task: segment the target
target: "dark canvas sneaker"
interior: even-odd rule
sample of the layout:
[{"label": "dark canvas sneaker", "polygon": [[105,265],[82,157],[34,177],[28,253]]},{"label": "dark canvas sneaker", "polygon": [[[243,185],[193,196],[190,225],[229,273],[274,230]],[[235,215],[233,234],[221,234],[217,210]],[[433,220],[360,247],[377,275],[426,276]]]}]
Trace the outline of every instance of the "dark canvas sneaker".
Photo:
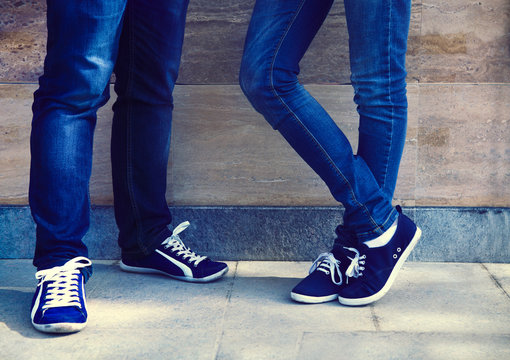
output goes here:
[{"label": "dark canvas sneaker", "polygon": [[228,270],[227,264],[210,260],[208,257],[198,255],[185,246],[178,234],[187,228],[191,224],[186,221],[177,226],[173,231],[172,235],[168,238],[150,255],[141,259],[130,260],[126,259],[122,259],[120,263],[121,269],[128,272],[145,273],[154,273],[166,275],[179,280],[190,282],[208,282],[216,280],[226,274]]},{"label": "dark canvas sneaker", "polygon": [[83,276],[80,269],[91,265],[90,260],[84,257],[77,257],[68,261],[64,265],[38,271],[35,276],[39,281],[32,303],[31,317],[33,326],[40,331],[50,333],[70,333],[80,331],[86,326],[87,320],[87,315],[84,282]]},{"label": "dark canvas sneaker", "polygon": [[309,271],[309,275],[300,282],[291,292],[291,298],[297,302],[308,303],[321,303],[336,300],[338,296],[339,289],[343,286],[345,274],[350,274],[362,264],[359,260],[359,256],[355,249],[344,247],[341,252],[341,260],[336,259],[332,253],[322,253],[313,263]]},{"label": "dark canvas sneaker", "polygon": [[340,288],[338,299],[341,304],[352,306],[357,306],[366,305],[376,301],[383,297],[388,291],[393,283],[400,269],[420,238],[421,234],[421,230],[406,216],[402,214],[402,209],[397,205],[399,215],[396,232],[391,239],[385,246],[370,248],[362,243],[358,248],[360,254],[360,258],[365,261],[364,268],[351,273],[352,276],[347,279],[346,285]]}]

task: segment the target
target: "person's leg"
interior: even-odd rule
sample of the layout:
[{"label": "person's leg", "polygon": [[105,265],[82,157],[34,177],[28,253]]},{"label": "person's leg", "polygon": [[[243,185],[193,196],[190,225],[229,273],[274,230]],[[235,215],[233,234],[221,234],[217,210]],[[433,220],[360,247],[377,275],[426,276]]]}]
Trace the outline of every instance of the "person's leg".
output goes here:
[{"label": "person's leg", "polygon": [[123,15],[125,0],[111,1],[94,0],[84,1],[65,1],[47,0],[48,43],[43,75],[40,79],[40,86],[34,95],[32,131],[31,138],[31,165],[29,199],[34,220],[37,226],[34,264],[38,269],[36,276],[38,283],[32,304],[31,317],[33,326],[40,331],[62,333],[74,332],[83,329],[87,322],[87,315],[84,284],[91,272],[91,263],[87,257],[87,249],[82,240],[89,226],[89,194],[88,190],[92,158],[92,143],[97,109],[107,101],[109,95],[107,85],[114,66]]},{"label": "person's leg", "polygon": [[[379,235],[390,238],[391,246],[384,247],[384,251],[365,251],[371,258],[365,273],[363,288],[391,284],[394,275],[418,239],[420,232],[406,216],[400,215],[398,230],[394,232],[398,212],[390,205],[405,134],[405,89],[404,81],[404,101],[402,101],[402,67],[392,68],[403,63],[393,60],[393,53],[389,54],[390,71],[394,71],[396,78],[390,81],[393,90],[384,92],[381,77],[387,80],[377,62],[373,65],[370,60],[375,50],[369,50],[366,56],[356,48],[359,44],[350,45],[362,59],[354,59],[353,74],[357,102],[362,120],[361,149],[357,155],[353,155],[350,144],[322,107],[300,86],[297,80],[298,64],[329,8],[330,3],[297,0],[276,4],[263,0],[258,0],[247,37],[241,72],[241,86],[254,107],[280,132],[300,155],[325,181],[334,197],[345,206],[344,225],[336,229],[339,237],[350,243],[352,247],[339,246],[330,253],[321,254],[312,267],[310,275],[294,288],[291,294],[294,300],[305,302],[321,302],[333,300],[342,289],[355,288],[345,284],[345,277],[359,276],[365,269],[367,254],[362,254],[354,247],[368,248],[363,242],[371,241],[370,246],[380,246]],[[379,34],[380,38],[370,40],[389,44],[382,30],[392,16],[383,16],[381,22],[369,24],[364,18],[365,14],[361,10],[358,14],[350,13],[350,32],[357,30],[352,25],[354,18],[360,26],[370,27],[365,33]],[[383,6],[374,8],[386,11],[382,15],[388,15],[396,5],[389,0]],[[380,43],[374,43],[374,49],[385,48]],[[384,277],[373,276],[383,269]],[[373,301],[377,296],[361,296]],[[369,146],[372,137],[379,139]],[[368,8],[374,1],[366,0]],[[371,257],[379,257],[379,261],[373,261]],[[370,41],[364,41],[365,46],[371,45]],[[353,297],[360,297],[360,290]]]},{"label": "person's leg", "polygon": [[359,239],[369,239],[381,234],[391,226],[398,215],[391,205],[391,200],[381,190],[369,167],[361,156],[354,155],[349,141],[322,107],[298,82],[299,62],[329,11],[332,1],[297,0],[278,2],[267,0],[257,0],[247,36],[241,69],[240,83],[243,90],[257,111],[261,112],[272,126],[279,131],[304,160],[317,172],[326,183],[335,199],[345,206],[344,224],[349,226]]},{"label": "person's leg", "polygon": [[[344,0],[349,34],[351,78],[355,93],[354,100],[358,106],[360,118],[360,127],[358,155],[364,159],[385,195],[391,200],[396,185],[398,170],[406,136],[407,111],[405,58],[410,17],[411,0]],[[383,236],[361,243],[357,246],[358,258],[363,264],[349,274],[355,278],[350,280],[349,286],[342,287],[339,291],[339,302],[345,305],[365,305],[378,300],[389,290],[398,272],[420,237],[421,231],[411,220],[401,213],[401,208],[397,207],[399,214],[398,220]]]},{"label": "person's leg", "polygon": [[386,196],[391,199],[395,188],[400,161],[405,143],[407,119],[406,76],[405,63],[411,4],[411,0],[344,0],[349,37],[351,80],[355,93],[354,99],[360,118],[358,155],[363,158]]},{"label": "person's leg", "polygon": [[[298,82],[299,62],[324,20],[333,1],[290,0],[284,1],[257,0],[247,36],[241,69],[240,82],[242,89],[256,110],[260,112],[273,127],[278,130],[303,159],[317,172],[326,183],[335,199],[345,205],[344,225],[350,226],[349,231],[360,237],[370,238],[385,231],[396,217],[389,199],[381,191],[369,168],[361,157],[355,156],[348,140],[324,109]],[[291,296],[296,302],[317,303],[334,300],[338,297],[338,289],[345,284],[345,274],[356,254],[353,250],[334,253],[322,253],[313,264],[309,275],[292,290]]]},{"label": "person's leg", "polygon": [[128,0],[118,58],[115,69],[117,80],[115,86],[118,98],[115,104],[112,134],[112,161],[115,213],[119,231],[118,241],[122,251],[121,269],[132,272],[164,274],[180,280],[194,282],[208,282],[223,276],[228,270],[227,265],[196,254],[184,245],[178,234],[190,224],[186,222],[170,231],[168,227],[172,218],[165,198],[173,103],[172,93],[179,68],[188,0]]},{"label": "person's leg", "polygon": [[89,226],[89,181],[91,170],[93,133],[96,120],[96,110],[107,101],[109,95],[107,85],[114,66],[125,1],[85,1],[75,2],[47,0],[47,13],[48,41],[43,74],[39,80],[40,86],[34,95],[32,131],[31,136],[31,165],[29,198],[32,214],[37,227],[36,234],[37,241],[34,264],[39,270],[61,265],[74,257],[87,256],[87,249],[82,240]]},{"label": "person's leg", "polygon": [[176,81],[181,55],[187,6],[189,0],[156,0],[148,2],[143,0],[128,0],[117,62],[115,66],[116,81],[115,90],[118,96],[113,108],[114,112],[112,134],[111,151],[115,214],[119,232],[119,242],[123,257],[140,257],[148,255],[172,233],[167,227],[172,220],[165,197],[173,104],[172,92]]},{"label": "person's leg", "polygon": [[[407,111],[405,58],[410,17],[410,0],[387,1],[371,0],[356,1],[346,0],[344,3],[349,34],[349,40],[351,79],[355,94],[354,99],[360,117],[358,150],[357,155],[364,159],[386,197],[392,200],[396,184],[400,162],[405,142],[407,123]],[[336,228],[338,237],[335,242],[334,251],[346,244],[355,245],[357,239],[352,239],[352,230],[344,224]]]}]

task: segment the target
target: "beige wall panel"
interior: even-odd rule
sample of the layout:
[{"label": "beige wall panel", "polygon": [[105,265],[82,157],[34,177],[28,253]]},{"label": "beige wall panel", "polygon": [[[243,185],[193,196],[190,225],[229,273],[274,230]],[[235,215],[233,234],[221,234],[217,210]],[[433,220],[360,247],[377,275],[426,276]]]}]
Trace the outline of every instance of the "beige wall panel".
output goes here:
[{"label": "beige wall panel", "polygon": [[421,14],[421,33],[418,35],[411,33],[408,53],[409,77],[423,82],[445,82],[449,83],[472,82],[510,82],[510,2],[505,0],[470,1],[460,0],[445,1],[438,0],[431,0],[423,3]]},{"label": "beige wall panel", "polygon": [[510,85],[421,85],[420,90],[420,114],[418,134],[418,165],[416,193],[416,205],[461,206],[510,206]]},{"label": "beige wall panel", "polygon": [[[325,185],[292,150],[276,131],[272,130],[262,117],[252,110],[237,86],[178,86],[175,95],[176,107],[174,119],[173,148],[170,160],[168,198],[170,203],[188,205],[336,205]],[[411,85],[408,90],[410,110],[407,141],[395,196],[398,203],[422,206],[510,206],[510,191],[509,110],[510,86],[498,85]],[[27,204],[29,166],[29,142],[32,95],[36,85],[0,85],[0,204]],[[91,195],[94,204],[112,204],[112,197],[109,152],[112,100],[100,111],[95,137]],[[350,86],[317,86],[307,87],[324,105],[357,148],[357,115],[351,100],[352,92]]]},{"label": "beige wall panel", "polygon": [[[209,205],[336,205],[323,182],[290,147],[277,132],[272,129],[262,116],[254,111],[236,86],[194,86],[179,88],[185,93],[179,93],[177,99],[184,99],[176,109],[173,135],[172,180],[169,185],[169,197],[175,204]],[[334,117],[342,120],[341,127],[352,139],[357,128],[355,108],[351,103],[352,93],[350,87],[327,87],[333,91],[323,91],[322,86],[309,86],[309,90],[330,106]]]},{"label": "beige wall panel", "polygon": [[[173,204],[200,205],[336,205],[322,181],[294,152],[277,132],[272,129],[259,114],[254,111],[236,86],[178,86],[175,93],[176,111],[175,109],[172,149],[169,171],[168,200]],[[36,85],[2,85],[1,89],[2,107],[6,111],[0,116],[2,129],[1,166],[2,170],[0,203],[26,204],[29,168],[29,143],[32,95]],[[111,168],[109,158],[109,147],[112,99],[99,113],[95,136],[93,168],[91,182],[91,196],[94,204],[110,204],[113,200],[111,186]],[[351,86],[308,86],[309,90],[321,101],[353,143],[355,150],[357,146],[357,116],[352,100]],[[411,170],[402,171],[399,181],[398,199],[412,199],[414,175],[414,159],[413,140],[410,139],[402,167],[412,166]],[[416,102],[417,86],[410,88],[410,103]],[[415,133],[413,120],[410,116],[410,134]]]},{"label": "beige wall panel", "polygon": [[43,61],[46,51],[46,2],[43,0],[2,0],[0,3],[0,81],[4,82],[9,81],[13,82],[24,81],[36,81],[42,72],[42,67]]},{"label": "beige wall panel", "polygon": [[28,85],[26,85],[0,85],[0,204],[28,204],[28,191],[30,159],[29,142],[31,122],[31,116],[32,94],[36,87]]},{"label": "beige wall panel", "polygon": [[[510,82],[510,3],[506,0],[489,0],[482,2],[467,2],[463,0],[445,1],[434,0],[424,3],[420,0],[413,2],[407,63],[410,82]],[[238,72],[244,39],[255,0],[193,0],[190,4],[179,82],[183,84],[237,84]],[[0,82],[35,82],[41,73],[46,44],[45,0],[5,0],[0,2]],[[336,1],[328,17],[301,63],[301,80],[307,83],[349,83],[348,37],[342,1]]]},{"label": "beige wall panel", "polygon": [[[236,86],[180,86],[176,96],[176,111],[174,119],[172,165],[169,197],[174,204],[201,205],[338,205],[323,182],[290,147],[279,134],[268,125],[261,115],[255,112]],[[353,94],[350,86],[311,85],[306,88],[322,103],[348,138],[356,152],[358,137],[358,118],[352,98]],[[409,121],[409,134],[406,151],[404,155],[396,195],[398,200],[409,205],[414,199],[414,187],[416,163],[416,143],[417,115],[411,115]],[[409,86],[409,105],[416,111],[418,100],[418,86]]]},{"label": "beige wall panel", "polygon": [[419,85],[415,84],[411,84],[407,86],[408,102],[408,118],[406,142],[400,166],[394,197],[394,203],[400,204],[406,206],[415,206],[415,194],[417,163],[417,140],[419,113]]}]

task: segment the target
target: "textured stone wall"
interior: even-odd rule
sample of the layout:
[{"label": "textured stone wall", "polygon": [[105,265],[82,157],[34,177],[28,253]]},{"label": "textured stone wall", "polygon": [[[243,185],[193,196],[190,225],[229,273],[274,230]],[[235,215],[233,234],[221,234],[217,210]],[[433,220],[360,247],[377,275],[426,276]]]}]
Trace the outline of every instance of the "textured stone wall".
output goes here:
[{"label": "textured stone wall", "polygon": [[[407,64],[410,102],[408,135],[395,200],[409,206],[510,206],[510,2],[506,0],[466,1],[417,0],[413,5]],[[322,182],[248,104],[237,85],[237,77],[244,38],[254,0],[191,0],[181,70],[176,90],[173,141],[169,170],[168,201],[177,205],[336,205]],[[0,204],[27,204],[29,160],[29,139],[32,95],[41,72],[45,49],[45,1],[1,0],[0,5]],[[301,79],[323,104],[356,147],[357,115],[353,104],[349,76],[347,34],[342,1],[337,1],[301,65]],[[109,157],[109,137],[112,99],[100,112],[95,141],[94,167],[91,182],[91,195],[94,204],[112,204]]]}]

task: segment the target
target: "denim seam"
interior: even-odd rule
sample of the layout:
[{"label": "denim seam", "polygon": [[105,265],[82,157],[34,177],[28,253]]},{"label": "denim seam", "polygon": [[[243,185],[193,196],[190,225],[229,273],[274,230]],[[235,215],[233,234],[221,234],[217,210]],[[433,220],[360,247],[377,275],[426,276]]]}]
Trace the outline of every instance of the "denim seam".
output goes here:
[{"label": "denim seam", "polygon": [[[127,186],[131,205],[133,210],[135,223],[137,230],[136,232],[137,242],[143,253],[147,252],[142,241],[143,234],[142,231],[140,215],[135,199],[134,193],[133,176],[133,166],[132,162],[133,160],[132,137],[133,133],[132,128],[132,105],[131,101],[127,101],[126,118],[126,143],[127,153],[126,166]],[[126,91],[126,96],[131,96],[133,87],[134,58],[135,52],[134,46],[133,11],[132,6],[127,6],[127,15],[129,19],[128,25],[129,23],[128,33],[129,39],[128,48],[129,58]]]},{"label": "denim seam", "polygon": [[306,127],[299,118],[285,102],[276,90],[273,79],[274,65],[283,41],[293,25],[303,6],[306,0],[303,0],[300,4],[294,16],[290,22],[285,32],[282,36],[273,56],[270,68],[270,83],[271,89],[276,98],[278,99],[287,110],[296,120],[325,156],[325,158],[332,168],[341,178],[348,187],[352,199],[365,214],[374,227],[372,231],[374,234],[378,231],[382,231],[381,227],[377,224],[364,204],[360,203],[356,198],[352,188],[350,184],[341,171],[334,163],[329,155],[314,136]]},{"label": "denim seam", "polygon": [[[393,137],[394,123],[394,105],[391,92],[391,44],[391,27],[392,9],[391,2],[394,0],[389,0],[389,15],[387,33],[386,42],[387,40],[387,52],[386,56],[387,60],[387,83],[388,95],[391,106],[391,125],[390,140],[387,159],[391,151]],[[381,189],[385,189],[387,179],[389,162],[387,160],[384,166],[385,166],[384,173],[383,181],[381,185]]]},{"label": "denim seam", "polygon": [[[269,65],[270,69],[269,74],[269,79],[271,90],[276,98],[292,113],[292,112],[285,104],[277,93],[274,85],[274,81],[273,77],[275,61],[283,42],[295,21],[306,1],[307,0],[302,0],[299,4],[297,8],[295,13],[287,25],[285,30],[278,41],[274,50],[273,55],[269,60],[270,64]],[[277,129],[278,125],[283,120],[278,120],[273,126],[274,129]]]}]

